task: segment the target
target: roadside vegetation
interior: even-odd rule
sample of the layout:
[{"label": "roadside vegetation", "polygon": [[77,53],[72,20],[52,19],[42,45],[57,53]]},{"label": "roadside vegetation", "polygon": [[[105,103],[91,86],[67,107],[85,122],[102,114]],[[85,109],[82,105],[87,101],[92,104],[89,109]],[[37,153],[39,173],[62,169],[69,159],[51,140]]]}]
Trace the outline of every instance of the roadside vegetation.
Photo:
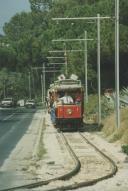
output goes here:
[{"label": "roadside vegetation", "polygon": [[[121,114],[120,112],[121,120],[120,118],[121,122],[120,127],[121,128],[117,129],[116,124],[116,116],[114,110],[113,104],[109,102],[108,101],[105,97],[106,96],[102,96],[101,106],[102,110],[102,121],[103,127],[101,130],[109,142],[119,142],[122,146],[122,151],[127,154],[128,154],[128,107],[125,107],[121,109]],[[90,95],[88,100],[88,104],[86,106],[85,104],[87,118],[89,119],[89,115],[92,118],[94,123],[97,121],[98,101],[98,96],[96,95]]]},{"label": "roadside vegetation", "polygon": [[[95,122],[97,122],[98,110],[98,95],[96,94],[90,94],[88,98],[88,102],[87,104],[85,100],[85,117],[89,118],[92,117]],[[108,116],[113,113],[114,109],[113,101],[111,102],[107,100],[107,99],[103,94],[101,97],[101,111],[102,119],[104,119]]]},{"label": "roadside vegetation", "polygon": [[96,94],[92,94],[88,96],[88,102],[87,104],[85,100],[85,107],[84,105],[85,109],[85,116],[86,120],[89,120],[91,117],[95,122],[97,117],[96,116],[97,110],[98,96]]},{"label": "roadside vegetation", "polygon": [[103,129],[102,129],[105,134],[111,142],[118,141],[120,141],[123,145],[123,143],[128,144],[128,118],[127,114],[128,112],[128,108],[123,108],[125,109],[121,109],[121,122],[120,127],[121,128],[117,129],[116,124],[116,120],[115,113],[114,113],[106,118],[103,123],[104,123],[104,125]]},{"label": "roadside vegetation", "polygon": [[111,142],[115,142],[116,141],[120,142],[120,143],[122,146],[123,153],[124,152],[128,154],[128,114],[127,116],[128,112],[128,108],[123,108],[125,109],[121,109],[121,122],[120,127],[118,130],[117,128],[115,124],[116,124],[116,122],[115,113],[112,114],[105,119],[103,123],[104,125],[102,130],[107,139]]}]

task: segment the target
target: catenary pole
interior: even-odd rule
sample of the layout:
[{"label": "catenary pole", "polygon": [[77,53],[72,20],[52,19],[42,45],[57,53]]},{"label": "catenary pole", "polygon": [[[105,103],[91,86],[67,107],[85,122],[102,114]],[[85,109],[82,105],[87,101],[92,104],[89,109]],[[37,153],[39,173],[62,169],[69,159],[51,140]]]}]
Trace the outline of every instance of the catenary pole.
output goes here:
[{"label": "catenary pole", "polygon": [[43,100],[44,104],[45,102],[45,95],[46,97],[45,92],[45,63],[43,63],[43,93],[44,91]]},{"label": "catenary pole", "polygon": [[101,79],[100,72],[101,74],[100,69],[100,14],[97,14],[97,68],[98,72],[97,70],[98,74],[97,76],[98,88],[98,123],[100,126],[101,120]]},{"label": "catenary pole", "polygon": [[67,68],[68,62],[67,57],[66,44],[64,42],[64,51],[65,63],[65,71],[66,77],[68,73]]},{"label": "catenary pole", "polygon": [[43,77],[41,73],[41,88],[42,92],[41,90],[42,94],[42,105],[44,100],[43,99],[44,95],[43,97],[44,94],[43,89]]},{"label": "catenary pole", "polygon": [[88,86],[87,73],[87,31],[85,31],[85,42],[84,40],[85,46],[84,58],[85,66],[85,102],[88,103]]},{"label": "catenary pole", "polygon": [[29,71],[29,77],[28,75],[29,81],[29,99],[31,99],[31,76]]},{"label": "catenary pole", "polygon": [[119,0],[115,0],[115,84],[116,96],[116,100],[115,98],[116,102],[116,125],[118,129],[120,126],[120,107],[119,92]]}]

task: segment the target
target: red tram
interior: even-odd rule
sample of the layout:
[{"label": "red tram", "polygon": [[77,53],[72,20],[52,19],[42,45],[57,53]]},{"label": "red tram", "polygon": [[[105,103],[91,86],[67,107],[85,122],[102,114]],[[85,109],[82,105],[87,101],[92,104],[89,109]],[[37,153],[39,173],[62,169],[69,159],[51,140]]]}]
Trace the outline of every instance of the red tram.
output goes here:
[{"label": "red tram", "polygon": [[70,129],[68,130],[75,129],[75,130],[81,128],[82,122],[83,122],[84,102],[84,91],[80,80],[67,79],[63,79],[61,80],[55,81],[53,85],[52,83],[48,92],[49,96],[49,102],[51,105],[51,118],[56,127],[62,130],[65,129]]}]

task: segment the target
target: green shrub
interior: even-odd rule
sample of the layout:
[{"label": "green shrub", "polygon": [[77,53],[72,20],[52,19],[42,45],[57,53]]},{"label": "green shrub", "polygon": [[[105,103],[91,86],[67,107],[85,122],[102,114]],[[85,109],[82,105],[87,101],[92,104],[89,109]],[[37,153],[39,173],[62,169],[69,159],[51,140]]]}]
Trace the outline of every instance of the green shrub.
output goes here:
[{"label": "green shrub", "polygon": [[123,145],[122,147],[122,151],[128,155],[128,145]]}]

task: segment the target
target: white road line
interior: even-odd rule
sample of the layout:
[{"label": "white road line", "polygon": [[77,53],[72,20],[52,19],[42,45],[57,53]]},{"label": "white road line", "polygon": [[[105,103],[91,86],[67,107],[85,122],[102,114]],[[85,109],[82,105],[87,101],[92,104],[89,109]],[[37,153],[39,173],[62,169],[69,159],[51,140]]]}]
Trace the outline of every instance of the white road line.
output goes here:
[{"label": "white road line", "polygon": [[4,118],[2,121],[5,121],[9,119],[14,116],[15,113],[12,114]]}]

